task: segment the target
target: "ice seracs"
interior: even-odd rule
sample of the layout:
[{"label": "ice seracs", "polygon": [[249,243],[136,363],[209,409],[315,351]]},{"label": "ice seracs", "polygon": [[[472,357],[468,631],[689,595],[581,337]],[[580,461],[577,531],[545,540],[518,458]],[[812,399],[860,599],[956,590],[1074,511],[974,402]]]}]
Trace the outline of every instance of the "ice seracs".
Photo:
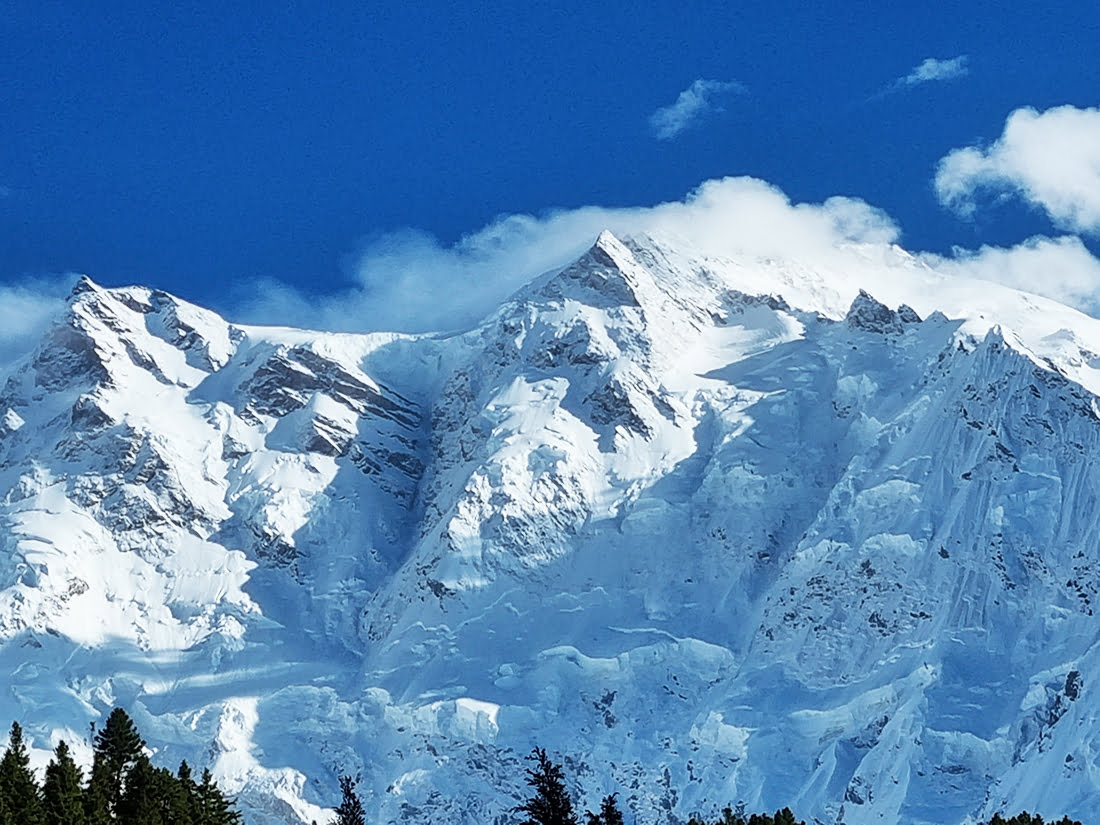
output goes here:
[{"label": "ice seracs", "polygon": [[1100,799],[1093,763],[1100,730],[1090,692],[1100,681],[1097,635],[1100,421],[1100,322],[1034,295],[946,277],[901,251],[851,246],[825,261],[704,258],[668,239],[604,235],[577,261],[528,285],[475,328],[454,335],[342,335],[237,325],[157,290],[77,284],[68,311],[0,391],[0,669],[13,675],[0,714],[23,722],[41,763],[54,738],[75,736],[116,703],[128,708],[164,761],[209,762],[255,823],[309,822],[337,800],[336,775],[359,774],[365,805],[379,821],[486,821],[511,809],[522,792],[523,756],[536,743],[563,757],[585,805],[614,790],[638,822],[673,822],[743,801],[748,810],[792,806],[801,817],[836,823],[951,823],[1017,809],[1087,818]]}]

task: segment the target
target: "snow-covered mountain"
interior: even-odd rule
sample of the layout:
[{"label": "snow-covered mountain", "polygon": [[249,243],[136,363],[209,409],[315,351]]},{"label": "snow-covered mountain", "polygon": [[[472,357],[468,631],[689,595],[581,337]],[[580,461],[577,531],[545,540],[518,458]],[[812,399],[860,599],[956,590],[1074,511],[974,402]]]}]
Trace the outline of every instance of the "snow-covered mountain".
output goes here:
[{"label": "snow-covered mountain", "polygon": [[336,774],[360,774],[363,799],[376,822],[506,822],[523,789],[523,756],[537,743],[563,759],[581,805],[615,790],[639,823],[673,822],[743,801],[748,811],[786,806],[824,823],[953,823],[1024,808],[1085,818],[1100,806],[1099,608],[1100,604],[1100,321],[1033,295],[940,275],[895,247],[849,247],[843,267],[796,260],[709,260],[667,240],[620,241],[606,232],[580,260],[529,285],[473,330],[448,336],[352,335],[240,326],[156,290],[77,284],[68,312],[0,390],[0,672],[8,673],[0,717],[21,719],[41,761],[59,737],[87,753],[89,725],[116,704],[129,709],[162,764],[207,763],[257,824],[321,820],[337,799]]}]

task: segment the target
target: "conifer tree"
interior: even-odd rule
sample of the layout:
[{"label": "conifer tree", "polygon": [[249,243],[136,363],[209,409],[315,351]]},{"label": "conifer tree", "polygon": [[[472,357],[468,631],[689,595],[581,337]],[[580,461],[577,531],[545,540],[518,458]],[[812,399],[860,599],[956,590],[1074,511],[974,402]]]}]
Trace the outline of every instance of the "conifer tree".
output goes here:
[{"label": "conifer tree", "polygon": [[242,821],[241,815],[233,807],[233,803],[223,794],[214,781],[208,768],[204,770],[196,789],[196,811],[193,821],[193,825],[239,825]]},{"label": "conifer tree", "polygon": [[46,768],[42,794],[45,825],[84,825],[85,821],[83,804],[82,773],[72,758],[67,743],[62,739],[55,749],[53,758]]},{"label": "conifer tree", "polygon": [[[110,819],[117,819],[129,772],[142,755],[145,744],[128,714],[122,708],[114,708],[103,727],[94,737],[94,757],[92,775],[93,783],[97,783],[96,793],[106,793],[107,804],[106,809]],[[99,825],[99,819],[92,820],[92,825]]]},{"label": "conifer tree", "polygon": [[17,722],[13,722],[11,727],[8,746],[0,762],[0,793],[12,823],[19,825],[43,825],[42,801],[39,789],[29,765],[29,757],[23,739],[22,727]]},{"label": "conifer tree", "polygon": [[114,794],[112,782],[105,758],[97,752],[93,758],[93,762],[87,785],[84,792],[84,799],[85,825],[110,825],[113,821],[112,807]]},{"label": "conifer tree", "polygon": [[119,825],[194,825],[184,789],[179,780],[168,770],[153,766],[144,754],[134,764],[128,776],[125,791],[121,801],[118,819]]},{"label": "conifer tree", "polygon": [[351,776],[343,775],[338,778],[342,793],[342,800],[336,811],[336,818],[332,825],[365,825],[365,813],[361,801],[355,791],[356,781]]},{"label": "conifer tree", "polygon": [[198,784],[194,781],[191,769],[186,761],[181,761],[176,774],[177,783],[180,791],[183,795],[183,799],[186,810],[187,820],[193,825],[199,821],[198,802]]},{"label": "conifer tree", "polygon": [[159,802],[162,819],[171,825],[193,825],[191,802],[184,782],[168,770],[157,766],[154,770],[153,784],[155,794]]},{"label": "conifer tree", "polygon": [[602,799],[600,814],[596,814],[589,811],[587,813],[587,825],[624,825],[623,815],[618,808],[616,800],[617,793],[613,793]]},{"label": "conifer tree", "polygon": [[155,788],[155,770],[146,756],[142,755],[133,764],[128,772],[125,788],[120,800],[117,812],[117,822],[121,825],[167,825],[161,815],[161,809]]},{"label": "conifer tree", "polygon": [[180,764],[177,771],[177,778],[182,785],[186,787],[189,787],[195,784],[193,780],[192,771],[188,763],[184,760]]},{"label": "conifer tree", "polygon": [[536,747],[527,758],[535,763],[535,767],[527,769],[527,783],[535,793],[522,805],[517,807],[515,811],[528,814],[522,825],[579,825],[577,818],[573,811],[572,801],[565,787],[564,774],[563,769],[549,759],[544,749]]},{"label": "conifer tree", "polygon": [[94,737],[94,751],[103,758],[112,775],[123,781],[126,774],[142,755],[145,744],[128,714],[122,708],[114,708],[103,727]]},{"label": "conifer tree", "polygon": [[618,807],[616,801],[617,793],[612,793],[604,798],[601,805],[601,818],[604,825],[624,825],[624,821],[623,816]]}]

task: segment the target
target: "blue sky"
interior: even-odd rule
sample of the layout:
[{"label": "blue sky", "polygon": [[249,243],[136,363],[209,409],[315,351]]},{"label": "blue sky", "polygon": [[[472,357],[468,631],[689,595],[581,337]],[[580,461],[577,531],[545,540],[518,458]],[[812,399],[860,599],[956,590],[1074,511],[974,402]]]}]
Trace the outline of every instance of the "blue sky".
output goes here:
[{"label": "blue sky", "polygon": [[[1065,190],[1091,173],[1043,167],[1048,130],[1069,136],[1069,159],[1091,164],[1090,144],[1100,145],[1100,60],[1100,10],[1091,2],[807,3],[803,2],[649,3],[230,3],[14,0],[0,14],[0,87],[4,125],[0,149],[0,295],[9,317],[82,272],[107,285],[144,282],[235,316],[293,315],[293,307],[385,292],[387,262],[416,268],[453,253],[452,245],[507,216],[583,207],[645,207],[682,198],[706,180],[748,175],[768,182],[795,202],[819,203],[836,194],[860,199],[888,214],[906,248],[950,255],[953,248],[1011,247],[1035,236],[1070,237],[1085,250],[1098,250],[1090,194]],[[1021,119],[1023,153],[1005,130],[1011,114],[1029,106],[1041,118],[1032,133]],[[451,272],[443,265],[438,276],[420,275],[420,285],[445,291]],[[415,306],[406,317],[361,318],[414,327],[440,319],[417,320]],[[1042,116],[1063,105],[1084,113],[1079,123]],[[331,320],[333,326],[356,327],[356,317]]]}]

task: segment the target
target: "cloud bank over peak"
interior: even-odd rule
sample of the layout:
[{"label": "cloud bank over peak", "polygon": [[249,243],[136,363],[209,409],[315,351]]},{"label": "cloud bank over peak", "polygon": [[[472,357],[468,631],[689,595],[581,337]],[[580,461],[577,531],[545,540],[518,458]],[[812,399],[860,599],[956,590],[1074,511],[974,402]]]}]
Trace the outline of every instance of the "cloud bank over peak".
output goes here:
[{"label": "cloud bank over peak", "polygon": [[658,109],[650,116],[650,126],[656,139],[663,141],[672,140],[685,131],[701,124],[708,114],[721,111],[721,100],[730,95],[748,91],[744,85],[735,81],[724,81],[701,79],[696,79],[688,88],[681,92],[672,104]]},{"label": "cloud bank over peak", "polygon": [[744,177],[706,181],[683,199],[650,207],[612,208],[590,206],[538,215],[506,215],[448,247],[423,231],[405,230],[374,238],[363,247],[352,270],[355,287],[343,294],[317,302],[275,284],[258,291],[264,298],[245,309],[248,320],[271,323],[273,318],[298,325],[351,331],[378,330],[415,332],[463,329],[477,322],[532,278],[570,263],[588,249],[602,230],[608,229],[620,237],[643,234],[666,238],[706,256],[793,258],[809,263],[836,261],[843,243],[890,244],[898,238],[898,228],[888,215],[858,199],[833,197],[820,204],[792,204],[783,192],[762,180]]},{"label": "cloud bank over peak", "polygon": [[943,274],[991,281],[1019,290],[1044,296],[1076,308],[1088,314],[1100,317],[1100,261],[1092,255],[1079,238],[1071,236],[1052,238],[1038,236],[1009,248],[983,246],[977,250],[955,249],[951,258],[928,254],[921,256],[925,263]]},{"label": "cloud bank over peak", "polygon": [[78,276],[70,274],[49,278],[29,280],[18,286],[0,285],[0,378],[7,364],[34,348],[47,327],[65,309],[65,300]]},{"label": "cloud bank over peak", "polygon": [[[381,330],[407,332],[450,331],[471,327],[532,278],[565,265],[579,257],[605,228],[620,237],[649,235],[703,257],[791,261],[808,270],[858,271],[883,280],[898,276],[889,263],[897,260],[898,227],[888,214],[856,198],[832,197],[821,203],[792,203],[781,190],[759,179],[742,177],[708,180],[682,199],[649,207],[611,208],[591,206],[532,215],[506,215],[448,247],[426,232],[406,230],[375,238],[361,249],[353,268],[354,288],[319,302],[277,285],[259,292],[264,297],[245,309],[243,320],[349,331]],[[1078,237],[1036,237],[1010,248],[955,249],[949,257],[917,252],[918,261],[948,276],[981,279],[1040,294],[1093,314],[1100,314],[1100,263]]]},{"label": "cloud bank over peak", "polygon": [[935,178],[935,188],[941,203],[963,216],[972,215],[981,196],[1012,194],[1045,211],[1057,226],[1077,232],[1100,234],[1100,109],[1076,107],[1065,105],[1039,112],[1032,108],[1018,108],[1008,116],[1001,136],[988,147],[969,147],[953,150],[940,161]]},{"label": "cloud bank over peak", "polygon": [[[472,327],[531,279],[569,264],[587,250],[605,228],[620,237],[650,235],[695,257],[736,259],[748,264],[768,260],[788,261],[804,272],[860,273],[869,292],[900,276],[896,264],[913,258],[896,249],[900,229],[889,215],[859,199],[835,196],[820,203],[794,203],[777,187],[752,177],[708,180],[681,199],[646,207],[610,208],[591,206],[551,211],[540,215],[505,215],[448,246],[424,231],[409,229],[373,237],[349,261],[351,287],[334,294],[304,294],[278,282],[253,284],[252,297],[237,307],[212,307],[234,320],[339,331],[447,332]],[[1078,237],[1035,237],[1009,249],[984,246],[975,251],[955,249],[949,257],[917,253],[915,261],[948,276],[981,279],[1044,295],[1100,317],[1100,263]],[[0,289],[0,367],[31,347],[63,302],[73,279],[67,278]]]}]

